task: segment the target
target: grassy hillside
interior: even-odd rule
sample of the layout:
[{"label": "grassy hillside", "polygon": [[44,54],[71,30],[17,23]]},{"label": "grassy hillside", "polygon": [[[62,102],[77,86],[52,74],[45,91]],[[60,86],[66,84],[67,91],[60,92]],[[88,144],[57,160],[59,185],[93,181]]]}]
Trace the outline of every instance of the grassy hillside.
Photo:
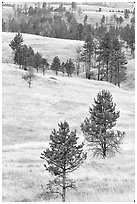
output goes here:
[{"label": "grassy hillside", "polygon": [[[44,148],[48,147],[49,135],[53,128],[57,128],[57,124],[61,121],[67,120],[72,130],[76,127],[80,141],[84,139],[79,125],[88,114],[88,108],[92,103],[98,92],[103,89],[111,91],[114,101],[117,105],[117,110],[120,110],[120,117],[118,120],[116,129],[127,132],[121,150],[121,154],[117,154],[115,158],[105,160],[92,158],[89,151],[87,160],[76,172],[71,175],[77,182],[77,191],[68,191],[67,196],[67,201],[87,201],[91,202],[114,201],[127,201],[132,202],[135,198],[135,184],[134,180],[135,174],[135,154],[135,141],[134,137],[135,117],[134,118],[135,109],[134,92],[124,90],[118,88],[113,85],[106,82],[101,82],[77,78],[74,77],[70,78],[60,76],[54,77],[47,73],[45,77],[38,74],[30,89],[21,76],[24,71],[17,69],[15,65],[7,63],[2,65],[3,74],[3,91],[2,104],[3,148],[3,172],[2,177],[3,181],[3,201],[45,201],[61,201],[59,197],[44,197],[41,185],[45,185],[51,177],[44,169],[43,162],[40,158],[40,154]],[[30,36],[29,43],[34,38]],[[37,43],[36,47],[40,46]]]},{"label": "grassy hillside", "polygon": [[[37,51],[40,52],[43,56],[44,57],[49,59],[47,60],[51,63],[54,57],[58,55],[61,60],[61,61],[65,61],[70,58],[75,58],[76,54],[76,52],[75,50],[77,46],[83,46],[83,42],[81,41],[69,40],[53,38],[44,37],[30,34],[22,34],[24,40],[24,44],[27,44],[27,46],[31,46],[34,50],[36,53]],[[3,32],[2,35],[2,61],[8,63],[9,63],[13,62],[12,57],[12,51],[10,47],[9,48],[9,44],[14,37],[16,33],[9,33]]]},{"label": "grassy hillside", "polygon": [[[44,37],[35,35],[27,34],[23,34],[24,44],[27,44],[27,46],[32,46],[36,53],[38,51],[46,58],[48,58],[48,61],[51,63],[54,57],[58,55],[61,60],[61,61],[65,61],[70,58],[76,58],[76,49],[79,45],[80,46],[82,47],[84,42],[83,41],[69,40],[53,38]],[[13,59],[12,52],[11,47],[10,49],[9,44],[14,37],[16,33],[11,33],[3,32],[2,35],[2,62],[5,63],[13,63]],[[128,52],[126,52],[126,56],[128,60],[129,60],[128,64],[127,76],[127,80],[123,83],[121,85],[122,88],[127,89],[134,89],[135,85],[135,77],[134,79],[135,73],[135,60],[130,60],[128,59],[131,59],[130,51],[128,49]],[[84,72],[84,77],[85,77],[85,73]],[[82,77],[83,75],[83,74],[81,75]]]}]

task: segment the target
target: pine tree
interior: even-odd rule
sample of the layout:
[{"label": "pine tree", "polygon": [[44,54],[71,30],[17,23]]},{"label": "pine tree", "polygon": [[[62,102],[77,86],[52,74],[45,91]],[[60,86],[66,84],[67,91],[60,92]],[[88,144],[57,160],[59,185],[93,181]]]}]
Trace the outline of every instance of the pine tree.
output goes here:
[{"label": "pine tree", "polygon": [[19,65],[19,68],[21,68],[22,62],[22,48],[23,44],[22,46],[23,40],[23,38],[21,33],[17,33],[19,34],[16,34],[13,40],[11,41],[9,45],[13,51],[14,58],[12,59],[14,59],[14,63]]},{"label": "pine tree", "polygon": [[[103,49],[101,45],[101,39],[98,44],[97,46],[96,44],[96,53],[97,57],[96,61],[98,64],[97,65],[98,73],[98,77],[97,77],[99,81],[101,78],[101,65],[102,57],[102,53]],[[103,69],[102,68],[102,70],[103,70]]]},{"label": "pine tree", "polygon": [[77,48],[76,46],[76,71],[77,75],[79,75],[80,65],[81,57],[82,49],[79,45]]},{"label": "pine tree", "polygon": [[38,72],[39,68],[41,64],[42,57],[40,53],[38,51],[34,56],[34,66],[36,69],[38,74]]},{"label": "pine tree", "polygon": [[65,64],[66,63],[62,62],[61,67],[60,69],[63,74],[64,77],[65,71]]},{"label": "pine tree", "polygon": [[109,72],[108,74],[109,70],[109,64],[111,57],[112,44],[111,40],[112,42],[111,38],[110,33],[107,32],[102,40],[101,44],[102,50],[103,48],[102,54],[102,58],[104,62],[106,65],[106,78],[107,82],[109,80],[108,76]]},{"label": "pine tree", "polygon": [[89,109],[90,117],[85,119],[83,123],[81,124],[81,128],[84,134],[85,138],[90,145],[93,153],[93,156],[100,156],[104,158],[108,156],[114,156],[116,152],[120,151],[120,144],[121,144],[124,137],[124,132],[119,132],[121,131],[114,132],[113,128],[116,124],[117,119],[120,117],[120,111],[116,112],[115,109],[115,105],[112,100],[112,96],[110,92],[105,90],[103,90],[97,94],[97,99],[94,99],[95,104],[91,107]]},{"label": "pine tree", "polygon": [[15,51],[20,47],[21,47],[23,42],[23,38],[21,33],[17,33],[19,34],[16,34],[14,38],[9,45],[13,51]]},{"label": "pine tree", "polygon": [[127,72],[127,68],[126,66],[127,62],[124,52],[120,51],[122,50],[116,50],[118,51],[113,51],[111,58],[110,66],[111,68],[111,82],[113,82],[116,86],[118,83],[118,87],[120,87],[120,83],[126,79],[127,74],[126,70]]},{"label": "pine tree", "polygon": [[54,57],[51,67],[51,69],[55,71],[56,73],[57,76],[58,74],[59,69],[60,70],[61,63],[59,57],[57,56],[55,57]]},{"label": "pine tree", "polygon": [[13,56],[14,62],[14,63],[19,65],[19,67],[20,69],[23,64],[23,55],[22,51],[23,45],[22,47],[18,47],[14,52],[14,58]]},{"label": "pine tree", "polygon": [[93,56],[94,52],[94,44],[93,37],[90,35],[92,34],[88,34],[85,41],[83,46],[84,50],[84,53],[83,54],[86,67],[86,78],[90,79],[90,75],[91,63],[91,57]]},{"label": "pine tree", "polygon": [[71,58],[68,60],[67,61],[65,65],[66,71],[66,73],[68,74],[68,78],[69,76],[72,77],[70,76],[74,73],[75,67],[75,66]]},{"label": "pine tree", "polygon": [[35,55],[34,51],[31,46],[27,49],[27,58],[26,56],[27,59],[26,60],[27,66],[32,67],[34,67],[34,55]]},{"label": "pine tree", "polygon": [[21,52],[23,53],[21,53],[22,57],[21,55],[23,68],[25,70],[27,70],[28,63],[29,53],[29,47],[28,49],[27,45],[23,45],[22,48]]},{"label": "pine tree", "polygon": [[64,201],[65,203],[66,195],[66,190],[69,188],[74,188],[75,190],[75,182],[68,178],[68,174],[69,174],[79,168],[80,166],[86,158],[86,153],[83,152],[83,148],[84,144],[78,145],[77,144],[78,137],[76,135],[76,130],[70,132],[69,125],[66,121],[63,123],[58,124],[59,128],[59,130],[53,130],[50,136],[50,148],[46,149],[47,150],[42,153],[41,154],[41,158],[46,162],[44,165],[46,169],[47,170],[55,177],[53,181],[50,181],[47,185],[46,193],[56,193],[61,195],[63,203]]},{"label": "pine tree", "polygon": [[45,73],[46,68],[50,67],[49,66],[49,64],[45,58],[42,58],[41,62],[43,75],[44,77]]}]

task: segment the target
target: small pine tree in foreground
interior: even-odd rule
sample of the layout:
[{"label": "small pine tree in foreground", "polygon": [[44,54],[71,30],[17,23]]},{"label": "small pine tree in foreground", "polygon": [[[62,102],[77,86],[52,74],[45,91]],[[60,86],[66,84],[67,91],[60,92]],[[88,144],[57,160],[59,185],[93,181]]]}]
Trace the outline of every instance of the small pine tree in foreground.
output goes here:
[{"label": "small pine tree in foreground", "polygon": [[85,138],[91,147],[93,155],[94,156],[100,156],[104,158],[108,156],[114,156],[116,152],[119,152],[120,148],[120,146],[124,137],[124,132],[117,131],[115,132],[112,128],[116,125],[116,121],[119,117],[119,110],[117,113],[115,110],[115,105],[112,100],[113,99],[111,93],[108,91],[104,90],[100,92],[99,92],[97,96],[97,99],[94,99],[95,104],[92,108],[90,107],[89,109],[90,117],[85,119],[83,123],[81,124],[81,128],[85,137]]},{"label": "small pine tree in foreground", "polygon": [[35,77],[34,70],[32,67],[29,67],[27,73],[26,73],[22,76],[22,80],[23,78],[28,84],[30,89],[33,79],[34,80]]},{"label": "small pine tree in foreground", "polygon": [[76,130],[70,132],[69,128],[69,124],[66,121],[63,123],[58,124],[59,128],[57,131],[54,129],[51,134],[50,137],[51,142],[48,144],[50,144],[50,148],[46,149],[47,150],[42,153],[41,154],[41,158],[46,162],[44,165],[49,172],[54,176],[54,180],[51,181],[47,184],[46,193],[52,193],[52,194],[56,193],[61,195],[63,203],[64,201],[65,203],[66,195],[66,190],[69,188],[74,188],[75,190],[75,182],[72,180],[68,178],[68,174],[74,171],[79,168],[79,167],[83,162],[86,158],[86,153],[83,152],[83,148],[84,144],[78,145],[77,143],[78,137],[76,137]]}]

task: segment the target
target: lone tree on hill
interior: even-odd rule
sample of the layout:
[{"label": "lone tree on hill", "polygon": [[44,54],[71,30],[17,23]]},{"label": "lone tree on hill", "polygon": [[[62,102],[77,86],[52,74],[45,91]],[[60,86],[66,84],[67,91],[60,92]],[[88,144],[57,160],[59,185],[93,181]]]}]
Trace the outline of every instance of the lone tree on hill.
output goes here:
[{"label": "lone tree on hill", "polygon": [[51,181],[47,184],[46,193],[53,193],[60,194],[62,198],[62,201],[65,202],[66,196],[66,189],[71,188],[75,189],[75,182],[67,177],[69,173],[73,172],[74,171],[79,168],[86,158],[86,153],[83,152],[83,148],[84,144],[82,143],[81,145],[77,145],[77,141],[78,137],[76,135],[76,130],[70,132],[69,128],[69,124],[66,121],[63,123],[58,124],[59,128],[58,132],[54,129],[51,134],[50,137],[51,142],[48,144],[50,144],[50,148],[46,149],[47,150],[42,153],[41,154],[41,158],[47,162],[44,165],[46,169],[47,170],[55,177],[53,181]]},{"label": "lone tree on hill", "polygon": [[30,89],[33,79],[34,80],[35,77],[34,70],[32,67],[29,67],[27,73],[26,73],[22,76],[22,80],[23,78],[28,84]]},{"label": "lone tree on hill", "polygon": [[120,144],[122,144],[122,141],[125,133],[119,131],[115,132],[112,128],[116,125],[116,121],[119,116],[120,116],[120,112],[115,112],[115,106],[116,106],[112,101],[112,96],[110,92],[105,90],[103,90],[97,94],[97,99],[94,99],[95,104],[92,108],[90,107],[89,109],[90,117],[85,119],[83,123],[81,124],[81,128],[84,134],[85,138],[91,147],[91,148],[93,152],[93,156],[100,156],[104,158],[108,156],[115,156],[115,152],[119,152],[120,148]]}]

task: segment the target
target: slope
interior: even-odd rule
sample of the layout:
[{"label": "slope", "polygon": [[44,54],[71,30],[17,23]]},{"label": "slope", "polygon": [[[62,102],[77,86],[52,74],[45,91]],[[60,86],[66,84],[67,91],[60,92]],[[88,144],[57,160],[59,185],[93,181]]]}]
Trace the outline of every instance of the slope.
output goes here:
[{"label": "slope", "polygon": [[3,127],[3,201],[41,201],[45,200],[50,201],[60,201],[60,197],[45,197],[42,191],[41,185],[45,185],[50,177],[50,175],[44,171],[43,163],[40,159],[40,154],[43,149],[47,147],[50,133],[53,128],[57,128],[57,124],[61,121],[65,120],[69,122],[71,129],[77,128],[77,133],[81,141],[83,138],[80,128],[80,124],[88,114],[88,107],[94,102],[93,100],[98,92],[103,89],[107,89],[112,93],[114,101],[117,105],[117,110],[120,110],[120,118],[117,123],[117,129],[127,132],[125,138],[121,153],[117,155],[114,159],[101,160],[101,159],[92,158],[89,151],[87,160],[79,170],[71,175],[77,182],[77,186],[78,192],[73,191],[68,192],[67,197],[67,201],[101,201],[134,201],[134,194],[134,126],[135,128],[134,119],[134,92],[130,92],[116,87],[106,82],[101,82],[77,78],[69,78],[60,76],[54,77],[47,73],[45,77],[38,75],[29,90],[27,83],[21,77],[24,71],[16,69],[15,65],[5,63],[3,66],[3,99],[2,97]]},{"label": "slope", "polygon": [[[43,56],[43,57],[47,58],[50,63],[52,62],[52,61],[55,56],[59,56],[59,57],[61,61],[65,61],[70,58],[75,58],[76,54],[76,52],[75,50],[77,46],[83,46],[83,42],[81,41],[72,40],[62,39],[52,38],[44,37],[36,35],[28,34],[22,34],[24,40],[24,44],[28,45],[26,46],[31,46],[34,50],[36,53],[37,51],[40,52]],[[2,62],[5,63],[13,63],[12,56],[12,51],[10,47],[9,48],[9,44],[14,37],[16,33],[11,33],[3,32],[2,35]]]}]

